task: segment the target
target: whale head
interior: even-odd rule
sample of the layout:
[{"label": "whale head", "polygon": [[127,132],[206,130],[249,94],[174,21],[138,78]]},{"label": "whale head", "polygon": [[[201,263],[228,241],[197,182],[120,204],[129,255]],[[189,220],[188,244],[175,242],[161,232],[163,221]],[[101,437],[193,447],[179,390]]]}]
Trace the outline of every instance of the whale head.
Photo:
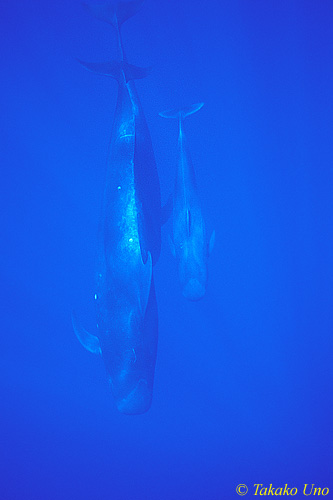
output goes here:
[{"label": "whale head", "polygon": [[183,289],[183,294],[185,298],[192,301],[196,301],[200,299],[205,295],[206,289],[205,285],[201,283],[199,279],[195,278],[190,278],[184,286]]},{"label": "whale head", "polygon": [[108,375],[109,384],[118,409],[122,413],[130,415],[142,414],[150,409],[152,398],[155,358],[155,347],[151,353],[150,349],[140,343],[138,344],[134,341],[130,344],[123,338],[123,345],[117,344],[102,347],[102,355]]},{"label": "whale head", "polygon": [[[157,343],[157,322],[151,304],[143,321],[132,317],[126,328],[121,328],[122,325],[118,324],[118,328],[108,332],[109,333],[101,338],[101,350],[110,385],[118,410],[122,413],[130,415],[141,414],[149,410],[152,400],[153,385]],[[149,318],[152,313],[153,319]]]},{"label": "whale head", "polygon": [[182,249],[184,250],[179,260],[179,276],[182,287],[183,296],[190,301],[196,301],[200,299],[205,295],[207,280],[207,260],[203,252],[199,252],[197,248],[193,248],[190,244]]},{"label": "whale head", "polygon": [[142,378],[135,384],[134,384],[133,388],[126,391],[126,394],[119,395],[116,399],[117,409],[122,413],[129,415],[135,415],[145,413],[150,408],[152,399],[152,392],[148,385],[147,381]]}]

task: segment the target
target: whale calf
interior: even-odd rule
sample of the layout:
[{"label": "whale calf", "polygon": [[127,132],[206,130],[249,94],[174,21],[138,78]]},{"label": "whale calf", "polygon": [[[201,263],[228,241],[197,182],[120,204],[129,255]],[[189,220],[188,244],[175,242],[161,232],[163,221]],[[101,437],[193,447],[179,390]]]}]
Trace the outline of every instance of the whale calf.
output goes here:
[{"label": "whale calf", "polygon": [[172,236],[170,240],[171,250],[178,263],[178,272],[184,296],[193,302],[203,297],[206,291],[207,279],[207,262],[214,245],[215,237],[215,230],[212,234],[208,245],[207,243],[205,223],[202,212],[196,184],[195,173],[190,154],[186,137],[184,133],[183,122],[186,117],[202,109],[203,103],[199,103],[188,107],[161,112],[160,116],[167,118],[174,118],[178,120],[179,124],[178,147],[178,160],[174,193],[173,198],[172,229]]}]

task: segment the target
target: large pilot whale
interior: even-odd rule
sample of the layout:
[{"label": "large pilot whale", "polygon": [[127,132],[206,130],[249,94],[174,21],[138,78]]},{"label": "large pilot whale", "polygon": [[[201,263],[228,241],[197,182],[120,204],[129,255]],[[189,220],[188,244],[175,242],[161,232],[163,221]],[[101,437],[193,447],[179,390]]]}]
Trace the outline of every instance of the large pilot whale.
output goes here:
[{"label": "large pilot whale", "polygon": [[81,63],[88,69],[114,78],[118,83],[118,95],[109,151],[100,230],[100,251],[95,298],[97,313],[97,327],[94,335],[84,330],[73,313],[72,322],[76,335],[86,349],[102,356],[118,409],[125,414],[138,414],[147,411],[151,404],[158,335],[158,317],[153,275],[153,265],[158,259],[160,250],[161,211],[159,182],[149,132],[133,80],[147,76],[147,70],[128,64],[124,54],[119,28],[123,22],[136,12],[142,2],[134,1],[116,4],[92,5],[88,8],[99,18],[113,25],[117,32],[119,60],[106,63]]},{"label": "large pilot whale", "polygon": [[[143,110],[134,81],[148,75],[149,69],[138,68],[128,64],[122,41],[121,32],[122,24],[140,10],[144,0],[133,0],[128,2],[107,2],[103,4],[83,4],[85,8],[98,19],[111,25],[116,33],[118,58],[121,64],[114,61],[103,63],[89,63],[78,61],[87,69],[97,73],[115,78],[119,82],[119,69],[123,69],[127,92],[129,93],[135,116],[135,156],[134,167],[136,192],[141,204],[140,218],[145,221],[146,229],[150,228],[145,235],[152,257],[154,266],[159,258],[161,247],[161,226],[169,216],[169,206],[164,207],[161,211],[161,199],[159,179],[150,134]],[[116,117],[119,116],[119,96],[116,111]]]},{"label": "large pilot whale", "polygon": [[214,245],[215,230],[212,234],[208,245],[207,243],[205,223],[202,213],[200,201],[196,184],[195,173],[183,127],[184,118],[202,109],[203,103],[199,103],[188,107],[161,112],[159,116],[178,119],[179,125],[178,148],[178,161],[173,199],[172,234],[170,241],[172,252],[178,263],[178,271],[183,293],[186,298],[193,301],[199,300],[205,295],[207,280],[207,262]]}]

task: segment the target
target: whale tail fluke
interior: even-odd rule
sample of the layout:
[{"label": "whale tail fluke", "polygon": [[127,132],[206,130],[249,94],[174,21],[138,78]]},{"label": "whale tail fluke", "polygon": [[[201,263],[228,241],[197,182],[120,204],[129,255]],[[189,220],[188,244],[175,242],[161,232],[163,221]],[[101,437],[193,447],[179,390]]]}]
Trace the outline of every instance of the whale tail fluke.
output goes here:
[{"label": "whale tail fluke", "polygon": [[202,108],[204,104],[202,101],[201,103],[197,103],[187,107],[173,109],[162,112],[159,113],[160,116],[166,118],[183,118],[183,119],[192,114],[193,114]]},{"label": "whale tail fluke", "polygon": [[88,70],[101,75],[109,76],[119,81],[120,81],[123,73],[125,76],[126,82],[132,80],[145,78],[150,72],[150,68],[143,68],[132,65],[125,62],[112,61],[97,63],[91,63],[82,61],[77,59],[80,64]]},{"label": "whale tail fluke", "polygon": [[127,2],[107,2],[99,4],[90,3],[83,2],[83,6],[93,14],[97,19],[101,20],[110,24],[116,28],[120,27],[123,23],[137,13],[140,9],[142,5],[144,0],[132,0]]}]

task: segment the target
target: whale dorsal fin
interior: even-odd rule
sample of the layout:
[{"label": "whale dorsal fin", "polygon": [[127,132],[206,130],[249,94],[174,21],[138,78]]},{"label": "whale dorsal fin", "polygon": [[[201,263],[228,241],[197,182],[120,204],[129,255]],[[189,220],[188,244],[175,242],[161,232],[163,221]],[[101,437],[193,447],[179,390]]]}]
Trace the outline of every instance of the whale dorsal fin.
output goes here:
[{"label": "whale dorsal fin", "polygon": [[169,219],[172,213],[173,205],[173,196],[174,195],[170,194],[166,203],[162,208],[161,211],[161,225],[164,225]]},{"label": "whale dorsal fin", "polygon": [[146,264],[148,257],[148,251],[145,244],[146,240],[145,227],[143,218],[142,214],[139,210],[137,214],[137,218],[139,237],[139,241],[141,256],[143,264]]},{"label": "whale dorsal fin", "polygon": [[150,252],[148,250],[147,255],[147,260],[145,263],[142,261],[144,268],[142,276],[142,284],[140,292],[140,307],[142,316],[144,317],[147,306],[150,293],[151,286],[152,280],[152,257]]},{"label": "whale dorsal fin", "polygon": [[168,238],[169,244],[171,252],[174,258],[175,256],[176,258],[176,252],[174,243],[170,234],[169,233]]},{"label": "whale dorsal fin", "polygon": [[208,246],[208,256],[210,256],[213,250],[215,243],[215,230],[213,230],[213,231],[210,238]]},{"label": "whale dorsal fin", "polygon": [[191,234],[191,212],[188,208],[186,212],[186,224],[187,234],[189,238]]},{"label": "whale dorsal fin", "polygon": [[85,349],[92,353],[97,354],[101,354],[100,342],[97,336],[91,334],[86,330],[82,326],[79,322],[74,311],[72,311],[72,323],[74,331],[78,339]]}]

